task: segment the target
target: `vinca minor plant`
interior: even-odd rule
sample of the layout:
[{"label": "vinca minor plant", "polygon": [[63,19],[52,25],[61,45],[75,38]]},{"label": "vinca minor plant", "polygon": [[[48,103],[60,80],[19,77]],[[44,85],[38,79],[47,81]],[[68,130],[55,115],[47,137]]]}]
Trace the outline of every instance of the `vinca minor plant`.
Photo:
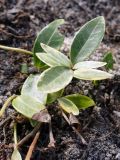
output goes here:
[{"label": "vinca minor plant", "polygon": [[[64,20],[57,20],[53,22],[43,29],[40,33],[38,37],[35,42],[33,50],[35,59],[35,65],[42,67],[48,66],[40,75],[30,75],[24,84],[21,91],[21,95],[15,98],[12,103],[14,108],[19,112],[28,117],[28,118],[32,118],[34,114],[39,112],[44,109],[47,102],[47,97],[58,94],[58,97],[66,86],[72,81],[73,77],[84,80],[100,80],[108,78],[111,78],[112,75],[104,71],[98,70],[98,68],[107,64],[105,62],[89,61],[84,60],[93,53],[100,43],[104,35],[105,29],[105,23],[104,18],[100,16],[86,23],[76,34],[73,40],[70,51],[69,55],[67,56],[62,53],[56,49],[59,45],[60,47],[63,40],[63,37],[56,31],[56,27],[58,27]],[[75,102],[81,100],[81,95],[77,94],[78,95],[72,95],[68,98],[69,97],[63,97],[58,99],[59,106],[69,113],[73,113],[75,115],[79,115],[79,109]],[[86,108],[90,106],[86,104]],[[57,96],[55,99],[56,100]]]},{"label": "vinca minor plant", "polygon": [[21,49],[2,46],[0,44],[0,48],[6,49],[29,54],[33,56],[35,66],[42,69],[42,73],[34,75],[33,74],[29,75],[23,85],[21,90],[21,94],[15,97],[12,101],[12,106],[20,113],[26,117],[28,117],[33,125],[35,124],[32,122],[40,122],[51,123],[51,118],[48,112],[46,105],[53,103],[56,99],[58,102],[58,104],[62,111],[66,114],[75,116],[79,114],[79,111],[95,105],[95,102],[90,98],[86,96],[82,95],[78,93],[64,96],[64,90],[67,85],[71,82],[74,77],[81,80],[100,80],[110,78],[112,77],[112,75],[104,71],[97,69],[107,64],[105,62],[91,61],[86,60],[96,49],[99,45],[103,38],[105,30],[105,22],[104,17],[100,16],[93,19],[82,26],[80,30],[76,33],[70,48],[70,52],[66,55],[60,52],[60,47],[62,46],[64,39],[63,35],[59,34],[58,27],[64,23],[64,19],[59,19],[54,21],[41,30],[39,34],[34,43],[32,52]]}]

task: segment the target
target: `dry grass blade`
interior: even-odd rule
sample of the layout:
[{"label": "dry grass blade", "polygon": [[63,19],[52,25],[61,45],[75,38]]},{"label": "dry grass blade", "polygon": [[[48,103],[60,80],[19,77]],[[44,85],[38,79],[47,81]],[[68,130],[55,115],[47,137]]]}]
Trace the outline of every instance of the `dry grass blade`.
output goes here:
[{"label": "dry grass blade", "polygon": [[55,145],[55,141],[52,130],[51,120],[49,123],[49,133],[50,141],[48,145],[49,148],[53,147],[54,149]]},{"label": "dry grass blade", "polygon": [[[83,144],[86,145],[87,145],[87,143],[80,133],[78,131],[74,126],[71,126],[72,128],[75,132],[80,138]],[[67,122],[70,126],[71,125],[69,120],[65,113],[62,111],[62,114],[64,118]]]},{"label": "dry grass blade", "polygon": [[26,156],[25,160],[30,160],[30,159],[32,155],[32,153],[34,149],[40,134],[40,132],[37,132],[33,140],[33,141],[30,146]]}]

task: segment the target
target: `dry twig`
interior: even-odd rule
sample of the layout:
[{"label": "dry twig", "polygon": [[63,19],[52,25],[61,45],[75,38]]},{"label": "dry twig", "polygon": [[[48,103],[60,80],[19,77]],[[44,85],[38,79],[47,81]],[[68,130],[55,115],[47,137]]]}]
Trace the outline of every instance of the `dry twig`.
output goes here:
[{"label": "dry twig", "polygon": [[37,132],[39,129],[41,125],[41,123],[39,123],[32,131],[21,140],[18,142],[17,146],[20,147],[21,146],[32,137],[34,137],[34,136]]}]

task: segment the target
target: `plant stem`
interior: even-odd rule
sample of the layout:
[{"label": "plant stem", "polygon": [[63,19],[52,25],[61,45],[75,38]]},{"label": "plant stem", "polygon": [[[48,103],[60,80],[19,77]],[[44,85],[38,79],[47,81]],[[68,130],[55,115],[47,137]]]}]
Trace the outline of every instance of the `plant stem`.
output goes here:
[{"label": "plant stem", "polygon": [[48,147],[54,147],[55,149],[55,141],[52,130],[52,125],[50,120],[49,125],[49,135],[50,141],[48,145]]},{"label": "plant stem", "polygon": [[14,126],[14,150],[17,149],[17,123],[15,121]]},{"label": "plant stem", "polygon": [[30,146],[26,156],[25,160],[30,160],[30,159],[32,155],[32,153],[34,149],[40,134],[40,132],[37,132]]},{"label": "plant stem", "polygon": [[17,145],[17,125],[18,124],[14,123],[14,139],[15,149]]},{"label": "plant stem", "polygon": [[11,47],[6,46],[2,45],[0,45],[0,48],[6,50],[18,52],[27,54],[32,55],[34,54],[30,51],[25,50],[23,49]]},{"label": "plant stem", "polygon": [[15,95],[13,95],[9,97],[5,102],[3,106],[0,111],[0,118],[2,116],[5,111],[5,109],[9,106],[11,101],[17,96]]}]

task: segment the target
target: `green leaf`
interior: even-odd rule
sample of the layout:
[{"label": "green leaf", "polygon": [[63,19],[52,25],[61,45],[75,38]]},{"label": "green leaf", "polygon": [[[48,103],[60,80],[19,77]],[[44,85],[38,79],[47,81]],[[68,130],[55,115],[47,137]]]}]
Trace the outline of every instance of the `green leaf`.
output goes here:
[{"label": "green leaf", "polygon": [[113,58],[113,56],[111,52],[107,52],[109,53],[106,53],[103,59],[103,61],[107,63],[106,67],[105,65],[106,69],[110,70],[108,69],[113,69],[113,65],[115,62]]},{"label": "green leaf", "polygon": [[95,69],[93,68],[98,68],[103,66],[107,64],[104,62],[90,61],[84,61],[82,62],[78,62],[78,63],[74,65],[73,69],[93,69],[91,68]]},{"label": "green leaf", "polygon": [[41,74],[39,78],[38,84],[38,88],[41,92],[46,93],[51,93],[56,92],[62,89],[70,83],[73,77],[73,71],[71,69],[61,66],[55,66],[57,67],[53,67],[49,69],[48,69]]},{"label": "green leaf", "polygon": [[32,127],[35,127],[39,122],[35,120],[31,119],[29,119],[29,121]]},{"label": "green leaf", "polygon": [[71,95],[65,96],[65,98],[69,99],[71,101],[80,109],[86,109],[87,108],[95,105],[95,102],[90,98],[86,96],[78,94],[73,94]]},{"label": "green leaf", "polygon": [[86,58],[93,52],[94,52],[96,48],[97,48],[101,41],[104,35],[105,29],[105,22],[104,17],[100,16],[101,17],[98,17],[94,19],[93,19],[85,24],[77,33],[74,39],[71,47],[71,51],[70,55],[72,63],[75,64],[79,62],[79,61],[83,61]]},{"label": "green leaf", "polygon": [[11,160],[22,160],[22,158],[18,150],[15,148],[12,154]]},{"label": "green leaf", "polygon": [[46,27],[42,29],[38,35],[38,36],[35,41],[33,49],[34,57],[34,64],[38,67],[42,67],[46,65],[36,57],[36,53],[41,52],[43,52],[43,50],[41,46],[40,47],[40,43],[43,43],[48,45],[54,48],[59,49],[61,46],[64,40],[63,34],[62,36],[58,31],[58,27],[64,23],[64,20],[63,19],[59,19],[57,20],[56,20],[47,25]]},{"label": "green leaf", "polygon": [[44,109],[45,109],[45,106],[41,103],[37,101],[32,97],[25,95],[19,95],[21,96],[17,96],[12,102],[13,107],[20,113],[29,118],[32,118],[33,115],[39,112]]},{"label": "green leaf", "polygon": [[38,53],[36,54],[38,58],[49,66],[51,67],[58,66],[65,66],[70,68],[71,66],[71,61],[66,57],[68,56],[66,56],[62,53],[53,48],[50,47],[44,44],[41,44],[41,45],[45,52],[47,52],[47,54],[45,53]]},{"label": "green leaf", "polygon": [[56,99],[61,97],[63,93],[64,90],[63,89],[61,90],[53,93],[49,93],[47,97],[47,104],[49,104],[53,103]]},{"label": "green leaf", "polygon": [[28,73],[28,65],[26,63],[22,63],[24,64],[21,64],[21,73],[26,74]]},{"label": "green leaf", "polygon": [[79,69],[77,70],[75,70],[74,73],[74,77],[79,79],[86,80],[100,80],[110,78],[112,78],[112,75],[106,72],[100,70],[92,69],[81,69],[83,70]]},{"label": "green leaf", "polygon": [[79,109],[77,107],[73,102],[68,99],[64,97],[63,97],[59,99],[58,100],[59,104],[62,109],[68,113],[72,113],[74,115],[78,115],[79,113]]},{"label": "green leaf", "polygon": [[26,80],[23,85],[21,92],[22,95],[27,95],[32,97],[37,101],[43,104],[46,104],[47,96],[47,94],[45,93],[40,92],[37,87],[37,83],[38,81],[39,75],[33,75],[31,74]]}]

